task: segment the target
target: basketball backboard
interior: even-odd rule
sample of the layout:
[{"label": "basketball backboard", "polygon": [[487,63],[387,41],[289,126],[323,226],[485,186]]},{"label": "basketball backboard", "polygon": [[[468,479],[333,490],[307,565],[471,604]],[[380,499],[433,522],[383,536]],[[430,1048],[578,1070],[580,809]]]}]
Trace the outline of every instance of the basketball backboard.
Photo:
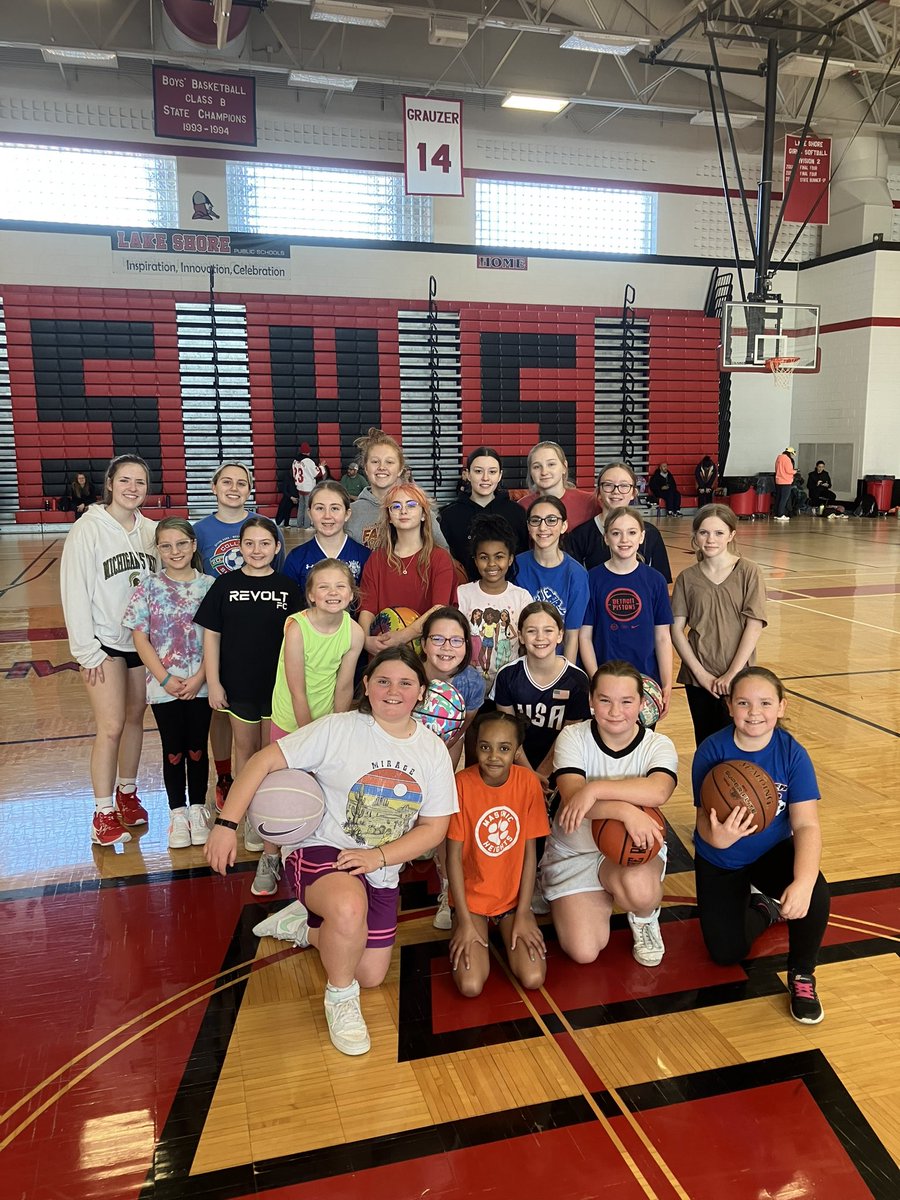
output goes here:
[{"label": "basketball backboard", "polygon": [[767,363],[774,359],[793,359],[792,370],[799,372],[817,372],[820,365],[819,342],[819,306],[796,304],[727,302],[723,310],[720,351],[720,366],[722,371],[758,371],[767,369]]}]

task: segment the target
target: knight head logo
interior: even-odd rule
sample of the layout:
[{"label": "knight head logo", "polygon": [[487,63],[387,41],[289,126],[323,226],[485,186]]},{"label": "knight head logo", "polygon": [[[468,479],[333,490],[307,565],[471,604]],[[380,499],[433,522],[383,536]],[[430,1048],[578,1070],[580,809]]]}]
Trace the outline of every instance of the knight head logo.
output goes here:
[{"label": "knight head logo", "polygon": [[193,193],[192,201],[193,205],[193,220],[206,220],[219,219],[219,215],[214,210],[213,203],[206,194],[198,190]]}]

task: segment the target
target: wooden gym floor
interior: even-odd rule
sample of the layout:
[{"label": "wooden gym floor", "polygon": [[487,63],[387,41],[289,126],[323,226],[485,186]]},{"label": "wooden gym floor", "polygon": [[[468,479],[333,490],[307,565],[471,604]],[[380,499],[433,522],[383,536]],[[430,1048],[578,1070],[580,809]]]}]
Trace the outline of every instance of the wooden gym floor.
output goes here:
[{"label": "wooden gym floor", "polygon": [[[797,1025],[786,1015],[784,933],[772,929],[740,968],[717,969],[705,957],[696,923],[690,853],[690,724],[681,691],[664,726],[681,751],[680,784],[666,810],[671,826],[664,964],[652,972],[635,965],[621,917],[609,948],[595,966],[574,966],[551,944],[546,988],[534,996],[517,993],[498,962],[481,1000],[460,1000],[449,981],[444,935],[433,931],[434,881],[424,869],[404,874],[399,944],[386,985],[363,998],[374,1047],[365,1059],[344,1059],[328,1043],[321,1007],[322,974],[316,954],[253,938],[251,928],[268,908],[251,897],[252,861],[222,880],[209,875],[198,849],[169,851],[158,739],[149,714],[139,789],[151,813],[149,829],[125,847],[92,849],[88,840],[90,713],[66,643],[58,595],[61,542],[56,536],[0,538],[0,693],[5,770],[0,788],[3,1035],[0,1051],[0,1192],[5,1200],[69,1197],[162,1200],[256,1196],[293,1200],[412,1198],[684,1200],[896,1200],[900,1195],[900,832],[896,800],[900,753],[900,525],[888,519],[827,522],[805,517],[786,525],[744,523],[741,549],[765,569],[772,603],[759,657],[787,682],[790,727],[812,753],[823,792],[824,870],[833,887],[833,912],[817,978],[828,1016],[817,1028]],[[661,522],[676,572],[690,563],[688,520]]]}]

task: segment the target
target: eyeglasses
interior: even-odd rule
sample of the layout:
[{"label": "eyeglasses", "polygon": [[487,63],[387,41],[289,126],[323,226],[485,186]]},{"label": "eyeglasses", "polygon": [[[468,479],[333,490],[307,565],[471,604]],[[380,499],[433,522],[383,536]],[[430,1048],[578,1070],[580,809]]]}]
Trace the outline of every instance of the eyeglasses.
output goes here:
[{"label": "eyeglasses", "polygon": [[435,645],[435,647],[440,648],[447,644],[454,648],[461,648],[465,646],[465,637],[456,635],[448,637],[441,635],[428,635],[427,639]]},{"label": "eyeglasses", "polygon": [[561,522],[562,518],[558,515],[549,515],[547,516],[531,516],[527,518],[527,524],[533,528],[539,528],[542,524],[546,524],[549,528],[553,528]]},{"label": "eyeglasses", "polygon": [[409,499],[404,502],[394,502],[388,506],[391,513],[400,514],[404,509],[411,510],[417,509],[419,506],[419,502],[414,499]]},{"label": "eyeglasses", "polygon": [[157,549],[162,551],[173,552],[181,551],[191,547],[192,542],[188,540],[185,540],[174,543],[157,543]]},{"label": "eyeglasses", "polygon": [[635,485],[630,481],[626,483],[601,483],[600,490],[607,494],[620,493],[624,494],[633,490]]}]

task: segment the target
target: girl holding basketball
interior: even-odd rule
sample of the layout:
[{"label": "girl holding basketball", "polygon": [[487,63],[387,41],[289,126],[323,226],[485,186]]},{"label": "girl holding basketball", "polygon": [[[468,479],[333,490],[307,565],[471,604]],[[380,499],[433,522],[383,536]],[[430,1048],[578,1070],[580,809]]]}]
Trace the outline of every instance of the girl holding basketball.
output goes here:
[{"label": "girl holding basketball", "polygon": [[[485,516],[475,520],[471,528],[468,556],[473,558],[480,580],[460,585],[458,589],[458,605],[474,626],[476,613],[481,614],[481,640],[477,663],[481,668],[488,691],[492,686],[498,670],[518,652],[518,642],[512,625],[517,624],[519,614],[532,600],[530,593],[507,580],[513,566],[517,548],[517,540],[512,528],[503,517]],[[485,649],[484,628],[485,614],[489,609],[497,615],[490,623],[494,625],[490,648]],[[501,618],[506,611],[505,626]]]},{"label": "girl holding basketball", "polygon": [[[355,668],[364,644],[362,630],[347,612],[356,594],[351,566],[330,558],[314,563],[306,575],[305,588],[307,608],[288,617],[284,624],[284,638],[279,655],[271,704],[270,740],[274,741],[330,713],[348,711],[352,701]],[[276,846],[263,840],[263,850],[251,889],[254,895],[271,895],[277,892],[283,860]]]},{"label": "girl holding basketball", "polygon": [[[825,1014],[816,992],[814,968],[829,916],[829,889],[820,871],[821,835],[818,814],[819,787],[809,753],[779,724],[786,707],[784,688],[778,677],[764,667],[745,667],[733,680],[728,703],[734,725],[710,736],[699,746],[693,760],[692,781],[696,810],[695,861],[697,900],[701,929],[709,954],[718,965],[730,965],[744,960],[757,936],[778,920],[788,922],[788,983],[791,1015],[800,1023],[817,1024]],[[704,779],[716,764],[736,760],[748,762],[770,775],[778,794],[777,812],[761,830],[752,811],[737,804],[723,822],[700,802]]]},{"label": "girl holding basketball", "polygon": [[549,603],[556,607],[564,620],[565,632],[562,651],[571,662],[576,660],[578,649],[578,637],[589,595],[586,570],[562,550],[561,540],[568,527],[566,506],[559,498],[551,497],[534,500],[528,512],[527,521],[532,542],[532,550],[516,557],[516,582],[536,600]]},{"label": "girl holding basketball", "polygon": [[284,563],[283,574],[295,580],[304,590],[309,572],[314,565],[327,559],[345,563],[350,568],[354,587],[359,584],[364,566],[371,551],[347,534],[345,528],[351,509],[351,497],[340,484],[327,480],[314,487],[308,498],[308,510],[314,536],[291,551]]},{"label": "girl holding basketball", "polygon": [[60,570],[63,611],[72,655],[79,665],[97,730],[91,749],[90,770],[95,809],[91,826],[91,842],[103,846],[131,840],[127,828],[147,824],[147,813],[135,790],[143,737],[143,718],[146,705],[145,670],[134,645],[131,630],[123,625],[123,615],[134,588],[156,571],[155,522],[146,519],[139,511],[148,491],[149,469],[144,459],[134,455],[123,455],[113,459],[107,467],[100,504],[91,505],[65,538]]},{"label": "girl holding basketball", "polygon": [[146,697],[159,730],[163,757],[163,777],[170,809],[169,848],[181,848],[205,844],[209,833],[206,799],[210,765],[207,747],[211,715],[202,660],[202,633],[193,620],[198,606],[213,584],[212,578],[204,573],[192,524],[180,518],[167,518],[156,525],[156,544],[163,570],[143,580],[131,595],[122,623],[132,631],[135,647],[146,669]]},{"label": "girl holding basketball", "polygon": [[[193,618],[204,629],[203,654],[211,709],[227,713],[232,731],[235,767],[238,771],[269,739],[273,689],[286,616],[303,608],[303,595],[296,583],[273,569],[272,564],[279,549],[278,530],[270,519],[253,515],[242,524],[238,541],[244,565],[216,579]],[[261,850],[263,845],[249,825],[245,832],[245,848],[252,851]]]},{"label": "girl holding basketball", "polygon": [[543,936],[531,910],[536,874],[537,841],[550,831],[541,786],[533,772],[513,763],[524,733],[524,720],[518,715],[485,711],[477,716],[474,727],[477,763],[455,776],[459,809],[451,818],[447,839],[447,855],[454,910],[449,952],[454,982],[463,996],[480,996],[490,971],[488,934],[491,924],[499,928],[512,973],[527,990],[541,988],[546,977],[546,952]]},{"label": "girl holding basketball", "polygon": [[314,772],[325,797],[325,813],[317,830],[286,858],[286,872],[301,904],[267,919],[255,931],[317,947],[327,978],[325,1012],[331,1041],[342,1054],[359,1055],[371,1048],[368,1031],[360,1008],[359,988],[379,986],[387,973],[396,933],[399,867],[427,853],[443,840],[456,803],[452,763],[442,741],[412,718],[413,710],[425,695],[427,680],[422,663],[407,646],[395,646],[377,655],[363,673],[363,696],[354,711],[326,716],[259,751],[236,778],[206,846],[206,858],[212,868],[223,875],[236,858],[236,829],[257,789],[270,773],[289,767]]},{"label": "girl holding basketball", "polygon": [[581,660],[587,674],[592,678],[599,663],[615,659],[631,662],[643,673],[660,684],[663,700],[660,719],[667,713],[673,680],[673,659],[671,633],[672,613],[665,581],[660,573],[638,560],[645,533],[645,523],[640,513],[631,507],[611,510],[604,523],[604,536],[611,552],[609,561],[594,568],[588,574],[590,597],[578,639]]},{"label": "girl holding basketball", "polygon": [[[578,963],[592,963],[608,943],[613,904],[626,911],[634,942],[632,955],[641,966],[654,967],[662,961],[665,949],[658,922],[666,857],[665,841],[659,825],[641,809],[662,807],[677,784],[677,753],[670,739],[638,724],[644,686],[640,671],[628,662],[614,661],[601,664],[591,681],[590,704],[594,720],[565,729],[557,740],[554,753],[555,778],[562,802],[553,824],[541,866],[543,891],[563,950]],[[641,865],[624,866],[605,857],[594,842],[590,821],[608,818],[620,820],[634,842],[644,849],[660,844],[659,854]]]},{"label": "girl holding basketball", "polygon": [[725,699],[737,674],[754,660],[755,648],[766,622],[765,587],[759,567],[735,553],[737,518],[728,506],[712,503],[698,510],[692,522],[693,541],[698,562],[681,573],[676,581],[672,598],[673,624],[671,637],[682,661],[677,681],[684,683],[698,748],[705,738],[732,723]]},{"label": "girl holding basketball", "polygon": [[[386,494],[378,526],[376,547],[365,565],[361,586],[359,622],[366,637],[365,648],[371,656],[389,647],[409,643],[421,637],[424,620],[433,609],[456,602],[456,574],[450,554],[434,544],[428,498],[414,483],[394,485]],[[407,607],[420,616],[408,626],[388,632],[372,635],[371,630],[376,614],[388,607]]]}]

